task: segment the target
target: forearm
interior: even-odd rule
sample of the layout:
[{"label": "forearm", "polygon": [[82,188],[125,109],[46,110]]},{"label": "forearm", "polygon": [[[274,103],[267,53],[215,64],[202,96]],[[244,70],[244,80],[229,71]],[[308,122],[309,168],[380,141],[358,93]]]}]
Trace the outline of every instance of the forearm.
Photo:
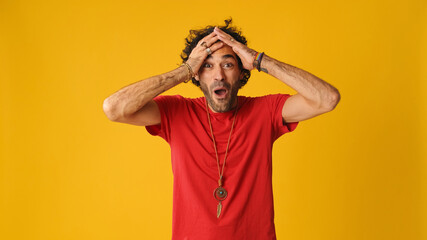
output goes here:
[{"label": "forearm", "polygon": [[337,89],[328,83],[308,72],[296,67],[279,61],[264,54],[261,64],[261,70],[271,75],[278,79],[296,91],[308,101],[316,105],[320,108],[334,108],[339,100],[339,93]]},{"label": "forearm", "polygon": [[169,72],[136,82],[121,89],[104,100],[104,106],[103,104],[104,111],[110,119],[115,119],[132,115],[142,108],[156,96],[173,87],[189,78],[189,74],[187,69],[184,65]]}]

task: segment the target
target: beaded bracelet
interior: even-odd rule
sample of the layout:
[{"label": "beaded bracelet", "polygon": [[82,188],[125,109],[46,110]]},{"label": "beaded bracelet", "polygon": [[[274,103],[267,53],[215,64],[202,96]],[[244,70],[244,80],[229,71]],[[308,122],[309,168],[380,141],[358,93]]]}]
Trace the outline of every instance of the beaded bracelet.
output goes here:
[{"label": "beaded bracelet", "polygon": [[187,67],[188,71],[188,75],[189,75],[188,79],[183,82],[186,83],[195,76],[194,75],[194,74],[191,67],[188,63],[184,62],[181,66],[185,66],[184,65]]}]

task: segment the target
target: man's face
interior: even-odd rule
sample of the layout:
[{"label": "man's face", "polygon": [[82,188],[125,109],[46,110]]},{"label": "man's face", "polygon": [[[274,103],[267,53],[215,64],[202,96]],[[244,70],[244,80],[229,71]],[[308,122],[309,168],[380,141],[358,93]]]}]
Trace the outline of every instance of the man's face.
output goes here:
[{"label": "man's face", "polygon": [[240,80],[242,76],[242,72],[238,65],[237,57],[231,47],[226,45],[214,52],[206,58],[199,71],[198,79],[200,83],[200,86],[206,98],[211,109],[215,112],[225,112],[231,110],[236,104],[237,94],[240,87]]}]

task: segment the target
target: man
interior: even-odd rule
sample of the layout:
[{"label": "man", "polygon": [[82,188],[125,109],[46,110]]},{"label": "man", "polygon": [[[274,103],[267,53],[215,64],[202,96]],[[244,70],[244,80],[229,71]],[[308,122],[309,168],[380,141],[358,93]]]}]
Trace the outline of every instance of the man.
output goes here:
[{"label": "man", "polygon": [[[173,239],[210,239],[235,240],[243,239],[268,240],[275,239],[271,159],[273,142],[283,134],[294,130],[299,122],[333,110],[339,101],[341,95],[334,87],[310,73],[272,58],[247,47],[246,40],[236,28],[230,26],[230,19],[225,26],[219,27],[208,26],[204,29],[191,31],[182,55],[183,65],[169,72],[130,85],[113,94],[104,101],[104,111],[110,120],[130,124],[145,126],[150,134],[162,136],[170,145],[174,178],[173,207]],[[238,95],[238,90],[249,80],[250,72],[255,69],[271,75],[297,91],[296,95],[278,94],[253,98]],[[166,90],[190,79],[203,90],[204,98],[191,99],[180,96],[157,96]]]}]

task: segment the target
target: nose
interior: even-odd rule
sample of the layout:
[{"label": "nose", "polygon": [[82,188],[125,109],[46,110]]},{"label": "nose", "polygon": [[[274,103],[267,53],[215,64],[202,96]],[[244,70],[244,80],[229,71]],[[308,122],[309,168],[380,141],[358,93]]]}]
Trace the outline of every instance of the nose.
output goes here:
[{"label": "nose", "polygon": [[215,80],[219,81],[223,81],[225,78],[224,69],[220,66],[216,66],[214,69],[213,75],[214,79]]}]

